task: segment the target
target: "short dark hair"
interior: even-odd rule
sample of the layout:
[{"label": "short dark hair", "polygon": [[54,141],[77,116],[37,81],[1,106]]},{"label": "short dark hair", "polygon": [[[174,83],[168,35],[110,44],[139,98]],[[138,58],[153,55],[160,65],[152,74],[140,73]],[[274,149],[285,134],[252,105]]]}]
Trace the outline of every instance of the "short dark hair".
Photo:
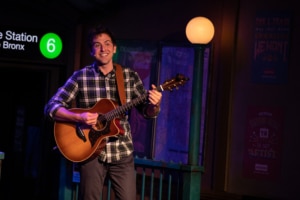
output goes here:
[{"label": "short dark hair", "polygon": [[103,25],[98,25],[94,27],[89,30],[88,36],[87,38],[88,42],[88,46],[91,50],[93,46],[93,39],[96,35],[100,34],[104,34],[102,33],[109,35],[113,44],[116,45],[116,40],[114,35],[111,30]]}]

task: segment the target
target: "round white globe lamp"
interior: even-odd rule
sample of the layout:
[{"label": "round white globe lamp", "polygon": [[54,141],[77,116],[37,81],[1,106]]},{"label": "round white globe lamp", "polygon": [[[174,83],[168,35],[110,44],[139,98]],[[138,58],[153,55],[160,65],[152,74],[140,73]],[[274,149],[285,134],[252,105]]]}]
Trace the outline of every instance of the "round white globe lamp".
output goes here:
[{"label": "round white globe lamp", "polygon": [[198,16],[200,17],[195,17],[191,19],[188,23],[186,27],[186,36],[189,41],[193,44],[208,44],[212,39],[214,35],[214,31],[215,32],[213,23],[207,18],[206,17]]}]

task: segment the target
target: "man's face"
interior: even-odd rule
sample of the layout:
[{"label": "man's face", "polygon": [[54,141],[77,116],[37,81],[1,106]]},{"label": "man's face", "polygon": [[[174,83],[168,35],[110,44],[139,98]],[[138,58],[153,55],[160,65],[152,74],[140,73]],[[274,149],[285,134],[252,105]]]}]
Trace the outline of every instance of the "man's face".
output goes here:
[{"label": "man's face", "polygon": [[93,44],[91,52],[91,55],[99,62],[104,65],[109,63],[113,61],[112,60],[114,53],[116,53],[116,47],[112,42],[110,37],[106,34],[98,34],[100,35],[96,35],[93,40]]}]

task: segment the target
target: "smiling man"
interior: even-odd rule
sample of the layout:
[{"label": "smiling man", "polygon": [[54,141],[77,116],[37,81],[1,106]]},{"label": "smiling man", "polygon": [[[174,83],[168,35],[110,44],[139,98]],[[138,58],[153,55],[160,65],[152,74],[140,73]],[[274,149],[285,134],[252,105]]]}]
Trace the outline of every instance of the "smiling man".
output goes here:
[{"label": "smiling man", "polygon": [[[61,135],[56,135],[56,139],[63,138],[66,145],[58,145],[65,156],[70,152],[76,155],[84,155],[87,150],[86,159],[79,159],[80,175],[80,188],[79,195],[81,200],[99,200],[106,175],[110,178],[116,197],[123,200],[131,200],[136,199],[136,185],[133,152],[134,151],[130,125],[128,119],[129,117],[127,113],[122,113],[111,121],[110,117],[114,114],[107,102],[113,102],[114,105],[122,105],[121,93],[124,93],[126,104],[137,98],[146,95],[146,100],[135,106],[140,114],[146,118],[154,118],[159,114],[162,95],[152,83],[152,90],[147,91],[144,86],[138,74],[130,68],[113,63],[113,56],[116,52],[117,47],[115,38],[111,31],[105,27],[100,25],[90,30],[88,37],[88,44],[91,56],[95,59],[93,63],[75,72],[57,91],[45,106],[45,115],[58,122],[68,122],[67,126],[61,130]],[[124,90],[118,92],[118,88],[117,80],[120,80],[117,70],[120,70],[123,78],[122,87],[124,86]],[[75,100],[77,108],[74,109],[70,107]],[[76,144],[73,149],[69,146]],[[69,131],[70,123],[73,125]],[[116,129],[116,133],[110,133]]]}]

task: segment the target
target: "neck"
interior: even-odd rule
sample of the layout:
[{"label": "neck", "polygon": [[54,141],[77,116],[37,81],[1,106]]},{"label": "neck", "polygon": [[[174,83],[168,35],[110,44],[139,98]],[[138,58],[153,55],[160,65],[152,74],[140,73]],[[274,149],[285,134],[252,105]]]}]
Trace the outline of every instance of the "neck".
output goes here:
[{"label": "neck", "polygon": [[103,65],[98,65],[98,69],[105,75],[106,75],[112,71],[113,69],[113,63],[108,63],[110,64],[103,64],[105,65],[101,64]]}]

